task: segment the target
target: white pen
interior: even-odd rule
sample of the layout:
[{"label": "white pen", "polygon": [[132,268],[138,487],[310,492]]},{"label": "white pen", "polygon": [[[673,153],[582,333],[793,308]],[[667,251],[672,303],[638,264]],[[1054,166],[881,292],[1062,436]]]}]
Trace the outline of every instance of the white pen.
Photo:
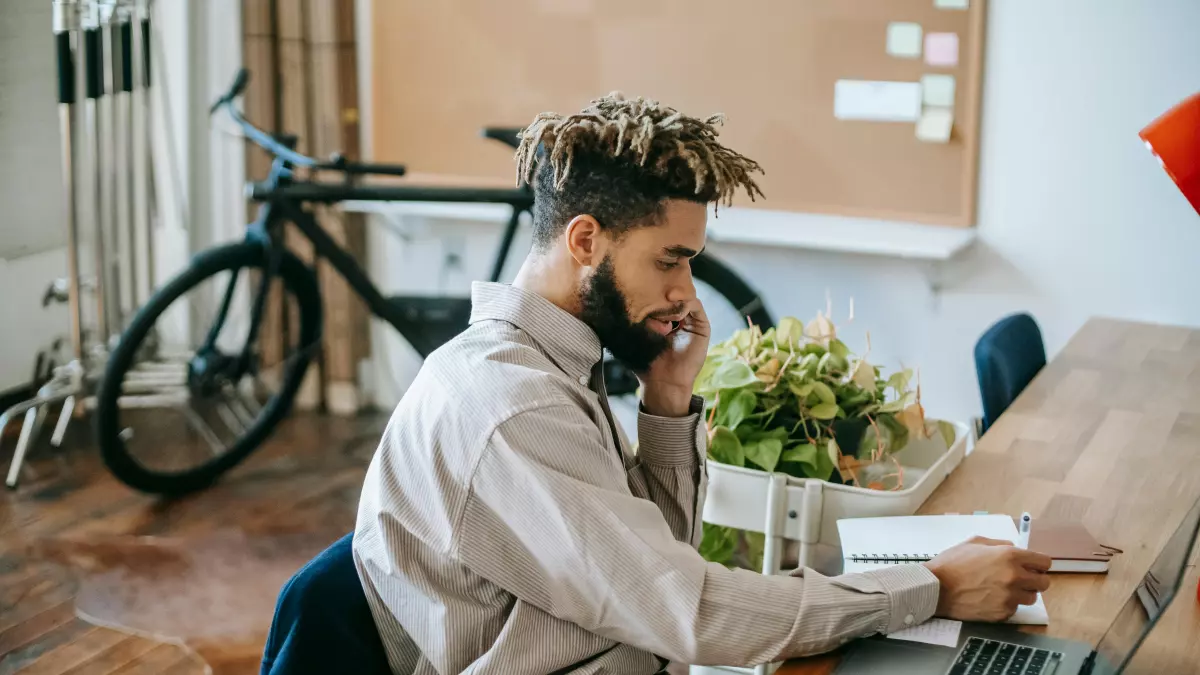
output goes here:
[{"label": "white pen", "polygon": [[1019,523],[1017,547],[1024,549],[1028,549],[1031,525],[1032,518],[1028,512],[1024,512]]}]

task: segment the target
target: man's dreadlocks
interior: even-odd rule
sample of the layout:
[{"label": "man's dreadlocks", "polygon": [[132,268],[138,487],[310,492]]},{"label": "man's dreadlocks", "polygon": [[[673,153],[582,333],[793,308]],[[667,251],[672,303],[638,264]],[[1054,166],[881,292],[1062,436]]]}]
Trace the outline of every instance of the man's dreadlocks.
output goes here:
[{"label": "man's dreadlocks", "polygon": [[731,203],[740,186],[752,200],[763,194],[750,174],[763,172],[758,163],[718,143],[716,127],[724,121],[721,114],[702,119],[686,116],[671,108],[640,97],[629,101],[616,92],[596,100],[579,114],[564,116],[554,113],[540,113],[520,135],[521,142],[516,154],[518,182],[529,182],[535,189],[535,243],[544,247],[553,241],[573,217],[586,213],[595,217],[602,227],[618,234],[637,224],[653,224],[666,199],[679,199],[702,203]]}]

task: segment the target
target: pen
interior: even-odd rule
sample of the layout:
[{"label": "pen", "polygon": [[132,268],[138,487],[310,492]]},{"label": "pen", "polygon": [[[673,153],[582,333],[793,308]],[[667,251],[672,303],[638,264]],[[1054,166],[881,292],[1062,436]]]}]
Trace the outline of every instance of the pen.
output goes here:
[{"label": "pen", "polygon": [[1031,524],[1032,518],[1028,512],[1024,512],[1019,523],[1017,547],[1024,549],[1028,549]]}]

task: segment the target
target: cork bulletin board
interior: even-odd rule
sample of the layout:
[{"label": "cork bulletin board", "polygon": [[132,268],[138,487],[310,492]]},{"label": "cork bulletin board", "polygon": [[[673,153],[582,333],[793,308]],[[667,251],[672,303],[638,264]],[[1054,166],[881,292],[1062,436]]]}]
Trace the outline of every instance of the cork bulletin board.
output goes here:
[{"label": "cork bulletin board", "polygon": [[[504,0],[374,0],[371,19],[372,153],[375,160],[407,163],[415,172],[512,180],[514,168],[510,150],[478,136],[483,125],[526,126],[539,111],[575,112],[594,98],[614,90],[655,99],[692,115],[727,114],[722,140],[763,164],[765,198],[754,207],[899,220],[963,227],[974,225],[986,0]],[[929,75],[938,76],[938,91],[920,88]]]}]

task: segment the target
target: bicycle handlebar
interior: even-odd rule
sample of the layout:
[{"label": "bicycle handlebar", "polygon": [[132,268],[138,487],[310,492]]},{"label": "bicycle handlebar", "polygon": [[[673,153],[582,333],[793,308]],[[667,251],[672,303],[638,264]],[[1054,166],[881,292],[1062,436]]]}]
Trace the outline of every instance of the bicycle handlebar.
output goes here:
[{"label": "bicycle handlebar", "polygon": [[336,153],[327,163],[300,153],[286,146],[273,136],[255,126],[245,118],[233,103],[244,91],[249,81],[250,73],[246,68],[240,68],[228,91],[215,102],[210,109],[210,116],[223,108],[227,109],[230,116],[242,129],[247,138],[263,149],[293,165],[319,170],[330,170],[356,175],[370,174],[404,176],[407,168],[402,165],[372,164],[347,161],[342,155]]}]

